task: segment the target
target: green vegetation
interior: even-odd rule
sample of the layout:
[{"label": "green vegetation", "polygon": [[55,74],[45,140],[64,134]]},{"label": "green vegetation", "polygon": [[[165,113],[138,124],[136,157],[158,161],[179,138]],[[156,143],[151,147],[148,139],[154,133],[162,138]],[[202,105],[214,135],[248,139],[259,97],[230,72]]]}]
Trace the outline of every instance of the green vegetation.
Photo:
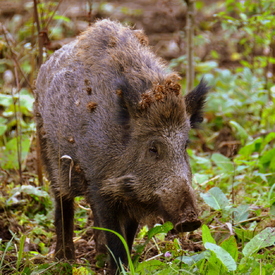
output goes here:
[{"label": "green vegetation", "polygon": [[[221,27],[219,34],[231,50],[229,66],[221,62],[223,53],[213,49],[204,60],[195,56],[196,83],[203,76],[212,88],[208,98],[205,115],[205,121],[202,129],[192,132],[191,143],[188,150],[193,171],[194,183],[202,210],[201,217],[204,225],[195,232],[178,235],[171,234],[172,226],[169,222],[163,225],[157,225],[149,230],[145,225],[140,231],[134,243],[134,250],[129,270],[123,267],[123,274],[275,274],[275,139],[275,28],[275,4],[273,0],[250,1],[228,1],[222,1],[222,11],[215,13],[211,20],[206,21],[202,29],[211,32],[213,25]],[[37,73],[37,58],[39,50],[37,39],[37,30],[34,23],[32,2],[26,2],[26,15],[16,14],[1,26],[0,53],[2,57],[0,64],[0,156],[0,228],[5,237],[0,238],[0,274],[96,274],[96,270],[102,266],[102,260],[98,259],[91,267],[85,256],[87,251],[78,251],[79,258],[76,264],[54,262],[52,257],[54,240],[53,211],[53,203],[50,195],[49,184],[45,179],[44,186],[39,186],[34,167],[35,133],[32,110],[33,98],[32,83]],[[44,1],[37,6],[42,19],[41,29],[48,28],[50,40],[54,40],[76,35],[71,19],[58,13],[58,6],[56,2]],[[90,244],[90,211],[80,197],[76,203],[82,207],[76,207],[76,236],[75,241],[77,249]],[[170,67],[180,69],[184,77],[186,56],[171,60]],[[207,42],[203,35],[203,31],[199,31],[195,45],[200,46]],[[197,9],[202,13],[206,8],[201,1],[197,1]],[[105,2],[101,5],[94,5],[99,9],[114,7]],[[142,14],[142,11],[134,12],[125,8],[120,8],[120,12]],[[43,52],[44,58],[52,53],[51,48]],[[216,10],[220,10],[221,3],[217,1]]]}]

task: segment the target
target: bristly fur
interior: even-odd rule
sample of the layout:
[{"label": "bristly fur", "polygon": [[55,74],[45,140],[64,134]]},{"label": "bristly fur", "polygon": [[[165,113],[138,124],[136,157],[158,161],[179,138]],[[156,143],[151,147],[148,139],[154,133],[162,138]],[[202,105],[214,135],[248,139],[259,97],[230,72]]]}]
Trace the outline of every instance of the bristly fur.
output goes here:
[{"label": "bristly fur", "polygon": [[203,108],[205,104],[206,98],[206,96],[210,88],[204,80],[205,79],[202,79],[199,84],[192,92],[188,93],[185,97],[186,110],[189,115],[190,115],[190,119],[191,127],[194,128],[198,128],[198,124],[202,122],[203,120]]}]

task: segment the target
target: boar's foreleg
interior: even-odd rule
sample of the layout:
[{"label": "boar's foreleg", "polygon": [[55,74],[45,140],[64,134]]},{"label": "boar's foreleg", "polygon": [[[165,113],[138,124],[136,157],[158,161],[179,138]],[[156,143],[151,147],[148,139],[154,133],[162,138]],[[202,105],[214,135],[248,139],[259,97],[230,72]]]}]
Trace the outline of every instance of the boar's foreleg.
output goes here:
[{"label": "boar's foreleg", "polygon": [[55,252],[55,257],[59,259],[66,259],[70,260],[75,258],[74,246],[73,241],[73,235],[74,203],[74,199],[61,197],[56,195],[55,204],[56,202],[55,209],[55,223],[57,239],[56,247]]},{"label": "boar's foreleg", "polygon": [[[110,229],[120,234],[124,237],[127,242],[129,250],[131,251],[131,249],[135,235],[138,225],[138,221],[134,220],[129,217],[125,218],[125,213],[123,213],[123,219],[120,218],[122,214],[118,208],[114,208],[114,206],[109,204],[105,201],[101,200],[101,203],[96,205],[93,209],[94,219],[94,225],[98,227]],[[120,262],[127,266],[127,262],[128,264],[126,250],[121,241],[115,234],[105,231],[95,230],[94,235],[95,233],[96,247],[98,253],[106,253],[110,255],[108,260],[109,264],[108,269],[111,274],[115,273],[117,269]]]}]

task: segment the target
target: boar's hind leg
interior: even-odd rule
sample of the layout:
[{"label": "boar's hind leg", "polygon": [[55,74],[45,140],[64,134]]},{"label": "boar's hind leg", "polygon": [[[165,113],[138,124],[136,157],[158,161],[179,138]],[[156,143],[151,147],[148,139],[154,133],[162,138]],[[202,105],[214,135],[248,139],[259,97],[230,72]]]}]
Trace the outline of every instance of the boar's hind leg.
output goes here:
[{"label": "boar's hind leg", "polygon": [[74,198],[67,198],[56,196],[55,203],[56,203],[55,208],[55,222],[57,241],[55,253],[56,258],[61,259],[66,259],[70,260],[75,258],[74,250],[73,237],[73,229],[74,207]]}]

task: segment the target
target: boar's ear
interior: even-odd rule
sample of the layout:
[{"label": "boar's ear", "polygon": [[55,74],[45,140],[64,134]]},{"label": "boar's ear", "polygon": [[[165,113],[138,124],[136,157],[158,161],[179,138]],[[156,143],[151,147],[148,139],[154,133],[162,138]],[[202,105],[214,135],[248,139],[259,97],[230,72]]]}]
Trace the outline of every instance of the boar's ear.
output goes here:
[{"label": "boar's ear", "polygon": [[196,128],[198,123],[201,123],[203,120],[203,108],[205,103],[206,97],[206,95],[209,89],[206,82],[202,79],[198,86],[192,91],[185,96],[185,100],[186,110],[187,113],[190,117],[190,123],[192,128]]},{"label": "boar's ear", "polygon": [[140,100],[140,96],[138,92],[134,91],[133,89],[125,78],[122,79],[124,80],[117,81],[116,89],[116,93],[118,97],[118,104],[119,108],[118,113],[118,121],[121,125],[125,125],[129,124],[131,118],[135,118],[137,115],[137,104]]}]

